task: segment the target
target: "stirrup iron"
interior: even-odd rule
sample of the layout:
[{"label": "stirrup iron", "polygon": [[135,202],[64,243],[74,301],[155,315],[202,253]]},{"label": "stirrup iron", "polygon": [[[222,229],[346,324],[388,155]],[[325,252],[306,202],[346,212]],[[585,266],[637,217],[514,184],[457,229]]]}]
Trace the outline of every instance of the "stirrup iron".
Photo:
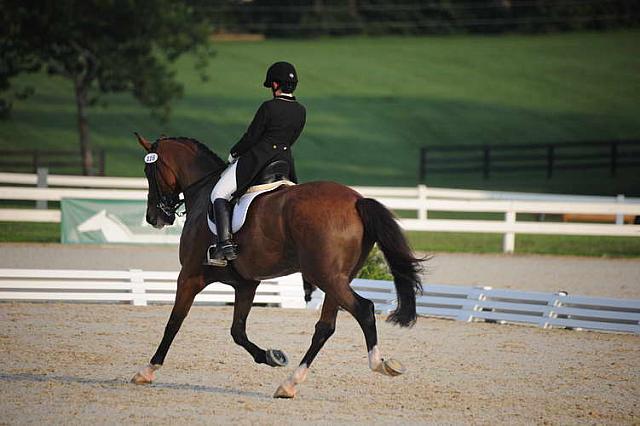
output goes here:
[{"label": "stirrup iron", "polygon": [[226,267],[228,263],[227,259],[223,258],[216,257],[217,245],[213,244],[207,249],[206,254],[206,260],[205,265],[213,266],[218,267]]}]

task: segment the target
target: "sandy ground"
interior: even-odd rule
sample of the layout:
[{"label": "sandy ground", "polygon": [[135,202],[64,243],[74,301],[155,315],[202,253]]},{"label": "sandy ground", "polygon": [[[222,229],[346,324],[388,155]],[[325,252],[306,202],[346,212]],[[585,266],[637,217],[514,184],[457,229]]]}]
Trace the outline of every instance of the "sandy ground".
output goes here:
[{"label": "sandy ground", "polygon": [[[614,259],[585,257],[522,255],[436,253],[426,265],[427,271],[424,276],[425,283],[460,285],[484,285],[499,288],[511,288],[524,290],[553,292],[564,290],[572,294],[592,296],[640,298],[640,259]],[[0,268],[108,269],[179,270],[178,246],[110,246],[43,244],[0,244]]]},{"label": "sandy ground", "polygon": [[510,288],[531,291],[555,292],[562,290],[575,294],[591,296],[627,298],[640,298],[640,259],[614,259],[586,257],[527,255],[463,254],[454,254],[436,253],[427,264],[427,272],[424,277],[426,283],[461,285],[469,286],[476,285],[487,285],[496,288]]},{"label": "sandy ground", "polygon": [[180,267],[177,245],[97,245],[33,243],[1,243],[0,248],[0,268],[67,269],[113,270],[122,269],[133,269],[171,271],[177,271]]},{"label": "sandy ground", "polygon": [[[261,346],[283,349],[291,356],[292,366],[280,370],[255,364],[245,351],[234,344],[230,336],[231,308],[195,306],[178,336],[156,383],[144,388],[127,382],[148,360],[157,347],[171,306],[134,307],[126,305],[0,303],[0,424],[104,423],[273,424],[315,423],[446,424],[576,424],[640,424],[640,336],[556,330],[421,318],[413,330],[400,329],[378,321],[382,356],[398,358],[410,369],[407,374],[393,379],[368,371],[364,340],[355,320],[340,312],[337,331],[320,354],[294,401],[272,400],[271,396],[279,383],[291,372],[309,345],[318,312],[255,308],[249,321],[249,335]],[[582,295],[640,298],[640,259],[611,259],[574,257],[435,254],[424,277],[426,283],[476,285],[544,291],[564,290]],[[0,268],[123,269],[178,270],[177,247],[62,246],[53,244],[1,244]]]},{"label": "sandy ground", "polygon": [[398,329],[378,320],[382,355],[399,359],[410,369],[405,375],[391,379],[368,371],[362,334],[354,320],[341,311],[337,330],[318,357],[295,400],[274,400],[272,393],[306,351],[318,312],[255,308],[249,322],[249,334],[260,346],[284,349],[292,358],[292,366],[278,369],[256,364],[242,348],[234,345],[228,331],[232,315],[231,308],[197,306],[191,311],[154,385],[141,387],[127,383],[138,367],[144,365],[155,350],[171,307],[167,306],[135,307],[127,305],[108,305],[0,303],[0,424],[110,423],[257,424],[341,423],[378,424],[636,424],[640,423],[640,340],[639,336],[460,322],[421,318],[413,329]]}]

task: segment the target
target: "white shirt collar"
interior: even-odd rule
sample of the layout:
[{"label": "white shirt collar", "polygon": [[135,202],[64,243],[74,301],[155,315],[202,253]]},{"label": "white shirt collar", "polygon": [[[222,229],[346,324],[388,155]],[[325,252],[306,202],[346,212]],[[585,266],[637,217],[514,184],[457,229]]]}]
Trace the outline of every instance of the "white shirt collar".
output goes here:
[{"label": "white shirt collar", "polygon": [[284,93],[284,92],[279,95],[279,96],[292,97],[293,99],[294,95],[290,93]]}]

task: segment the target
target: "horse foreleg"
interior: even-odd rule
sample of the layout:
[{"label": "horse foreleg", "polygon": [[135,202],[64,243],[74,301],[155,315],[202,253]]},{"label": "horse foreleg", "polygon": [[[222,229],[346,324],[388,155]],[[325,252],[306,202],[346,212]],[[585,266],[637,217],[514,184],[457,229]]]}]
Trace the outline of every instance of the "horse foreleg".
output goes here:
[{"label": "horse foreleg", "polygon": [[262,363],[277,367],[286,365],[288,361],[286,356],[281,350],[270,349],[266,351],[262,349],[249,340],[246,333],[246,322],[253,303],[257,286],[260,282],[254,283],[247,283],[236,288],[233,320],[231,330],[231,335],[235,343],[241,346],[250,353],[256,363],[262,364]]},{"label": "horse foreleg", "polygon": [[326,295],[322,308],[321,316],[315,327],[315,331],[312,340],[311,345],[297,368],[288,379],[283,382],[277,389],[274,395],[275,398],[293,398],[296,393],[296,386],[305,380],[310,366],[313,361],[321,349],[334,332],[338,309],[338,305],[332,297]]},{"label": "horse foreleg", "polygon": [[184,279],[179,278],[174,305],[165,329],[163,337],[159,346],[156,352],[151,359],[150,363],[141,370],[135,374],[131,381],[136,384],[150,384],[155,378],[155,373],[163,364],[167,353],[171,344],[180,328],[192,305],[195,297],[204,287],[204,281],[201,275]]}]

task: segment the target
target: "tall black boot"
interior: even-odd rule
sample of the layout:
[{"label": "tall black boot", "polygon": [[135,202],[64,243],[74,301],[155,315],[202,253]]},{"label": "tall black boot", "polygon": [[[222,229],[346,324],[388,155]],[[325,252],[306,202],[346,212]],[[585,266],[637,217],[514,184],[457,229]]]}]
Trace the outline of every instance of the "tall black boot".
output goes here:
[{"label": "tall black boot", "polygon": [[217,260],[233,260],[237,258],[237,245],[232,241],[231,226],[231,205],[225,198],[216,198],[213,204],[214,218],[216,226],[217,236],[217,243],[215,247],[215,252],[211,258]]}]

